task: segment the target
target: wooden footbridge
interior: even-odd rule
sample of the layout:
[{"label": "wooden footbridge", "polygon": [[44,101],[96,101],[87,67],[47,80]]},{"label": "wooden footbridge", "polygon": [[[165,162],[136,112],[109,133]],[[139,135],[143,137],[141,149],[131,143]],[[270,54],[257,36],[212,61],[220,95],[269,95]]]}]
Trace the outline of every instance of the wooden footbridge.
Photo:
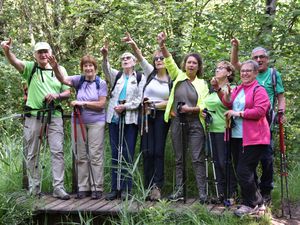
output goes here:
[{"label": "wooden footbridge", "polygon": [[[159,202],[152,202],[148,201],[139,203],[139,202],[135,200],[123,201],[119,200],[107,201],[103,197],[97,200],[93,200],[89,197],[81,199],[75,199],[75,195],[72,195],[71,200],[62,200],[54,198],[50,195],[46,195],[39,198],[35,207],[35,215],[36,224],[61,224],[62,221],[75,221],[79,219],[79,214],[82,216],[90,216],[97,217],[98,222],[94,224],[99,224],[109,217],[114,217],[120,214],[125,208],[131,213],[136,213],[145,208],[154,207]],[[184,203],[181,201],[175,202],[171,202],[169,206],[177,212],[182,212],[186,209],[194,206],[192,205],[200,204],[198,200],[199,199],[191,198]],[[227,211],[232,212],[237,207],[231,207],[227,209],[222,205],[206,205],[208,211],[214,214],[220,215]]]}]

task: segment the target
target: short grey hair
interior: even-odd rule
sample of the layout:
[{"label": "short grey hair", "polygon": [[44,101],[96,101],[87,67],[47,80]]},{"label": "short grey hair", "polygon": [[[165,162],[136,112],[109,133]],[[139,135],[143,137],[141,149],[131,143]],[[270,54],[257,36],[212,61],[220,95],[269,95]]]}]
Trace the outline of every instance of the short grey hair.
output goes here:
[{"label": "short grey hair", "polygon": [[260,51],[264,51],[264,53],[268,58],[269,56],[268,52],[265,48],[261,47],[257,47],[253,49],[252,52],[252,56],[255,52]]},{"label": "short grey hair", "polygon": [[259,65],[256,61],[252,60],[249,60],[245,61],[241,63],[241,67],[242,67],[247,64],[251,64],[253,68],[254,71],[258,71],[259,67]]}]

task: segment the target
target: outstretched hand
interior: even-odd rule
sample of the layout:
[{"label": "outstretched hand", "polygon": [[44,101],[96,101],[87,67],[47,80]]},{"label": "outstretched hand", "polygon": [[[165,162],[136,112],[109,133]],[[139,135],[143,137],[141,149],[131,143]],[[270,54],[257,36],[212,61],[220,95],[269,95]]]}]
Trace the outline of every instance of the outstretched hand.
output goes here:
[{"label": "outstretched hand", "polygon": [[239,40],[234,37],[231,39],[231,45],[234,47],[238,47],[239,45]]},{"label": "outstretched hand", "polygon": [[160,47],[162,47],[164,44],[167,38],[167,36],[164,31],[162,32],[160,32],[157,37],[157,40]]},{"label": "outstretched hand", "polygon": [[128,44],[134,44],[134,42],[132,38],[131,37],[130,33],[128,32],[126,32],[125,35],[126,36],[121,39],[123,43],[124,42]]},{"label": "outstretched hand", "polygon": [[47,58],[48,62],[52,68],[57,68],[58,66],[58,64],[56,59],[54,55],[51,55],[47,56]]},{"label": "outstretched hand", "polygon": [[3,41],[1,42],[1,46],[5,52],[8,52],[10,49],[12,44],[12,40],[10,37],[8,41]]},{"label": "outstretched hand", "polygon": [[210,83],[212,86],[214,90],[218,90],[219,88],[219,86],[218,81],[216,77],[213,77],[210,82]]},{"label": "outstretched hand", "polygon": [[105,40],[104,45],[100,50],[104,58],[105,56],[105,59],[108,55],[108,40]]}]

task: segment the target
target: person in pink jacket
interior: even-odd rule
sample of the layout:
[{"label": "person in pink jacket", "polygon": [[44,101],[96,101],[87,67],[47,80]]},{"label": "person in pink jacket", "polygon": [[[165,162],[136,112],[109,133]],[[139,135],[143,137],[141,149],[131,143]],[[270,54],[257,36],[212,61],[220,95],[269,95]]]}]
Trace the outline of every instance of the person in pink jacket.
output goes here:
[{"label": "person in pink jacket", "polygon": [[[217,93],[224,105],[230,109],[225,114],[228,120],[232,117],[235,125],[232,129],[231,150],[233,155],[237,158],[237,175],[240,187],[241,187],[242,205],[234,212],[238,216],[242,216],[246,214],[254,214],[264,209],[263,200],[255,181],[255,172],[263,151],[267,148],[270,143],[270,129],[266,118],[266,114],[270,106],[270,102],[266,90],[261,86],[259,84],[256,79],[258,72],[259,65],[254,60],[249,60],[242,63],[240,74],[241,80],[241,84],[231,91],[227,92],[221,90]],[[219,85],[215,79],[212,83],[215,90],[219,90]]]}]

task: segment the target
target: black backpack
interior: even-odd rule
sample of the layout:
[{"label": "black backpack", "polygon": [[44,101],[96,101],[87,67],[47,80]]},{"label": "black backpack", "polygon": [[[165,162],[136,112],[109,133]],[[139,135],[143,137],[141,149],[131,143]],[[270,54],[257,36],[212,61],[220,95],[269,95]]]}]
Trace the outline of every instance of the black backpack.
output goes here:
[{"label": "black backpack", "polygon": [[[112,97],[112,93],[115,88],[117,82],[121,77],[123,73],[123,71],[121,70],[117,73],[116,78],[112,87],[110,91],[110,92],[109,96]],[[138,71],[136,71],[136,76],[137,74],[136,81],[137,79],[137,84],[138,86],[142,78],[142,73]]]}]

